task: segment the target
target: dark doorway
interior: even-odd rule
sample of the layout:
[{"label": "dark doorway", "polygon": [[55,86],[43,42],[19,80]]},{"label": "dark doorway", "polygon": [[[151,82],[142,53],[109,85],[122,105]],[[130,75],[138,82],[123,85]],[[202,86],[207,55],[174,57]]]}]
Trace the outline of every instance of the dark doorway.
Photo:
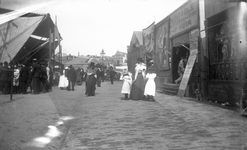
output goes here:
[{"label": "dark doorway", "polygon": [[[190,52],[188,49],[186,49],[189,48],[189,44],[184,44],[184,46],[173,47],[172,58],[173,65],[172,68],[172,80],[174,84],[174,79],[175,81],[178,77],[179,78],[178,70],[178,66],[179,62],[181,59],[181,57],[186,56],[188,59]],[[187,47],[188,48],[184,48],[186,47]]]}]

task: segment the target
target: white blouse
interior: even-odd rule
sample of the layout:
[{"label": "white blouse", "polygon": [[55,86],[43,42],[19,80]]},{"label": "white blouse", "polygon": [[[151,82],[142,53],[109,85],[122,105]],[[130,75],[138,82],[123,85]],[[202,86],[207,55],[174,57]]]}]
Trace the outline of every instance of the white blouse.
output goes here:
[{"label": "white blouse", "polygon": [[145,77],[146,65],[143,63],[138,64],[137,62],[135,69],[135,76],[134,80],[136,80],[138,73],[142,73],[143,77]]}]

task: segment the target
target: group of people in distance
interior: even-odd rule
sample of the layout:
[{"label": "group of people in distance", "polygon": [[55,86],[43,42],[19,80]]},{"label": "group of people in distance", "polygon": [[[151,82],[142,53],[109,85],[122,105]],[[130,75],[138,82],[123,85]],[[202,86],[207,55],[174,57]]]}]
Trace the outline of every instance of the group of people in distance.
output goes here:
[{"label": "group of people in distance", "polygon": [[62,89],[65,88],[69,91],[72,91],[70,90],[74,91],[76,89],[74,88],[75,86],[77,76],[76,71],[72,65],[68,66],[70,67],[65,67],[65,68],[62,73],[62,74],[59,79],[59,82],[58,87]]},{"label": "group of people in distance", "polygon": [[39,61],[35,58],[33,58],[20,63],[21,62],[8,62],[6,61],[3,63],[0,62],[0,94],[27,94],[28,92],[28,88],[30,88],[30,93],[35,94],[45,93],[48,92],[52,90],[53,82],[53,73],[48,64],[49,63],[44,60],[39,60]]},{"label": "group of people in distance", "polygon": [[[83,70],[83,74],[80,75],[84,77],[83,78],[82,80],[85,80],[85,85],[86,89],[85,92],[86,96],[95,96],[95,94],[96,86],[101,87],[101,82],[104,82],[104,71],[105,70],[101,69],[101,66],[97,66],[94,62],[91,62],[88,66],[85,72]],[[72,90],[72,91],[76,90],[74,88],[76,80],[77,79],[76,72],[72,65],[71,64],[68,68],[67,66],[60,77],[59,82],[58,88],[59,86],[61,89],[65,88],[69,91]],[[114,76],[114,70],[110,71],[110,77],[111,75],[112,73]],[[111,84],[113,84],[113,79],[111,80]],[[114,77],[111,77],[112,78]]]},{"label": "group of people in distance", "polygon": [[146,64],[143,63],[143,59],[142,58],[138,58],[137,61],[137,63],[135,67],[135,72],[134,76],[129,72],[126,69],[125,71],[122,78],[123,82],[121,93],[124,94],[125,98],[123,99],[128,100],[128,99],[137,100],[142,100],[155,101],[154,96],[155,96],[156,86],[155,81],[156,75],[156,71],[153,64],[153,63],[152,59],[149,64],[148,69],[146,65]]}]

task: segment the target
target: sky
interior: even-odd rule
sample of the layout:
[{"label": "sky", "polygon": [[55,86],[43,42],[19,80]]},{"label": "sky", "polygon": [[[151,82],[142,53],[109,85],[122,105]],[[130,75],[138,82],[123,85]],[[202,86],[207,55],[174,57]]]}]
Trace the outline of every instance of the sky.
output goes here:
[{"label": "sky", "polygon": [[63,39],[61,43],[63,53],[74,55],[95,55],[99,55],[103,48],[107,56],[111,56],[115,54],[117,50],[127,53],[127,47],[130,43],[133,31],[141,31],[147,27],[153,22],[157,23],[170,14],[188,0],[0,0],[0,5],[1,7],[15,10],[37,4],[53,1],[55,2],[50,5],[35,11],[35,13],[49,13],[54,21],[54,23],[57,17],[57,23],[58,29]]}]

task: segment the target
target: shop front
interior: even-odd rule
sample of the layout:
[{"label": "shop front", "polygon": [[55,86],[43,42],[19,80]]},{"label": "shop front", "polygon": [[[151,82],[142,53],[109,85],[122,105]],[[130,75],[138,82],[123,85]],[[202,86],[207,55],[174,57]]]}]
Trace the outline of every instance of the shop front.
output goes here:
[{"label": "shop front", "polygon": [[177,86],[178,94],[181,96],[186,96],[195,97],[195,89],[197,89],[200,84],[198,78],[199,74],[198,67],[198,61],[197,56],[198,52],[199,26],[199,13],[198,8],[199,10],[198,0],[190,0],[173,12],[170,16],[169,35],[170,43],[169,47],[170,47],[171,54],[170,58],[171,62],[171,71],[170,84],[175,84],[175,80],[179,79],[178,69],[178,65],[182,57],[186,57],[187,61],[186,68],[182,79]]},{"label": "shop front", "polygon": [[208,98],[217,101],[226,102],[230,104],[234,105],[238,103],[245,77],[245,74],[247,63],[247,7],[246,3],[239,2],[237,3],[222,3],[207,2],[205,4],[206,16],[207,36],[208,58],[209,71],[208,78]]}]

